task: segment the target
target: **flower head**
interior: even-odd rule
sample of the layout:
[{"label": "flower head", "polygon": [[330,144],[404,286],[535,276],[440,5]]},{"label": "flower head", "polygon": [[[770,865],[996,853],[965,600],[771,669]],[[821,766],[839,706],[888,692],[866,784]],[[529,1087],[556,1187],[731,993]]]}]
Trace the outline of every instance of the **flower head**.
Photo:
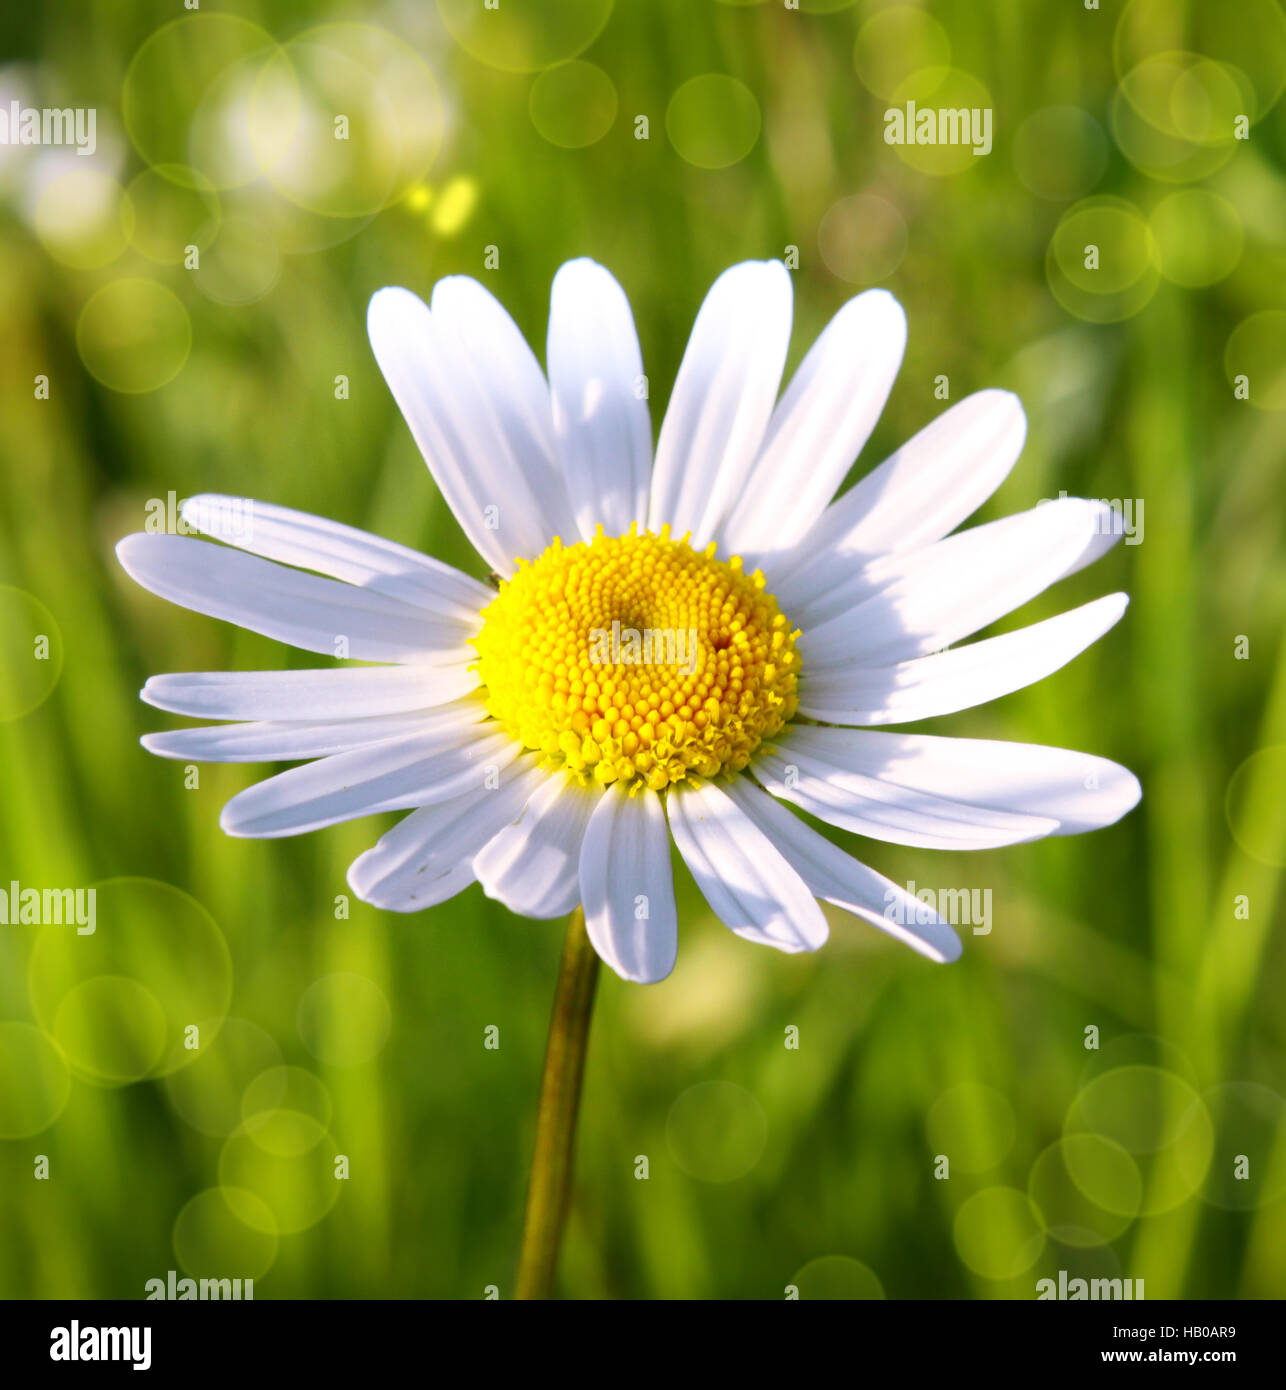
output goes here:
[{"label": "flower head", "polygon": [[249,522],[223,497],[192,498],[183,517],[222,545],[154,533],[128,536],[117,550],[131,576],[160,596],[307,650],[373,664],[299,671],[175,674],[151,678],[141,696],[162,710],[226,723],[146,736],[149,750],[181,759],[302,762],[234,796],[220,819],[230,835],[285,836],[392,809],[412,812],[351,865],[349,883],[365,901],[401,912],[434,907],[478,879],[487,893],[523,915],[553,918],[582,904],[594,948],[623,978],[651,983],[668,975],[677,954],[671,839],[714,912],[737,934],[788,951],[817,949],[828,935],[818,898],[854,913],[939,961],[960,955],[951,926],[816,831],[785,802],[840,829],[904,845],[975,850],[1109,825],[1137,803],[1138,781],[1105,758],[1044,746],[886,732],[876,726],[913,722],[995,699],[1056,671],[1117,622],[1127,601],[1117,594],[1002,636],[955,646],[1102,554],[1120,534],[1106,505],[1070,498],[957,533],[1006,476],[1021,450],[1026,422],[1014,396],[985,390],[952,407],[835,501],[833,497],[872,430],[901,361],[906,327],[899,305],[882,290],[859,295],[838,312],[777,400],[790,335],[791,279],[780,263],[739,264],[718,279],[699,313],[654,452],[641,355],[627,299],[607,270],[583,259],[563,266],[553,284],[546,376],[507,312],[479,283],[457,276],[438,283],[429,306],[404,289],[381,290],[370,303],[369,334],[380,366],[447,502],[498,583],[498,590],[418,552],[329,521],[256,502]]}]

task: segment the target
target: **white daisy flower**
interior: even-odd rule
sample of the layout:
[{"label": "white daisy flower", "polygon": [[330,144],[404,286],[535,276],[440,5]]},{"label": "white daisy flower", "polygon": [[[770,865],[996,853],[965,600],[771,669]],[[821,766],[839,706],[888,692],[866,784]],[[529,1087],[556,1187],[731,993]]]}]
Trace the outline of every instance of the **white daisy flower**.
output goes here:
[{"label": "white daisy flower", "polygon": [[151,752],[190,761],[306,761],[232,797],[220,820],[231,836],[282,837],[393,809],[412,812],[351,865],[348,882],[361,898],[386,910],[423,911],[479,880],[487,894],[523,916],[551,919],[581,906],[599,956],[625,980],[658,982],[674,968],[677,940],[670,839],[714,912],[738,935],[790,952],[820,948],[828,934],[819,898],[849,911],[940,962],[960,955],[956,933],[898,887],[838,848],[790,808],[867,838],[926,848],[981,849],[1108,826],[1140,798],[1135,776],[1112,761],[1055,747],[880,731],[991,701],[1057,671],[1118,621],[1128,600],[1119,593],[1008,634],[956,646],[1109,549],[1120,531],[1104,504],[1071,498],[956,533],[1007,476],[1024,443],[1025,417],[1014,395],[983,390],[949,409],[837,500],[831,499],[872,431],[900,364],[907,332],[901,307],[884,291],[862,293],[840,309],[777,399],[792,326],[792,280],[780,262],[738,264],[715,281],[696,319],[654,453],[639,344],[625,293],[602,266],[577,259],[553,281],[546,376],[509,314],[479,282],[455,276],[437,284],[430,307],[404,288],[374,295],[367,322],[375,356],[442,493],[500,590],[415,551],[329,520],[255,502],[251,524],[237,527],[235,500],[208,496],[189,501],[183,517],[222,546],[176,535],[132,534],[117,549],[125,570],[155,595],[309,651],[379,664],[298,671],[167,674],[148,680],[141,698],[166,712],[227,722],[144,737]]}]

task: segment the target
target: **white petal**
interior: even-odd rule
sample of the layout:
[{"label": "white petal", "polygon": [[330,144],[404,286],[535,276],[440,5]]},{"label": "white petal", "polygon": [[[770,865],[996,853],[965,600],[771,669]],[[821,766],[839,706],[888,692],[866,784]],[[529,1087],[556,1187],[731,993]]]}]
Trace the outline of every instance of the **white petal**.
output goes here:
[{"label": "white petal", "polygon": [[214,543],[159,533],[136,533],[124,538],[115,549],[121,564],[134,580],[151,592],[191,610],[229,622],[305,650],[335,655],[341,638],[346,639],[346,655],[354,659],[379,662],[416,662],[432,657],[461,663],[476,656],[463,642],[461,625],[443,620],[398,599],[280,565]]},{"label": "white petal", "polygon": [[541,919],[568,915],[580,902],[578,867],[586,826],[601,794],[600,789],[583,787],[564,774],[552,774],[528,801],[518,819],[499,832],[474,858],[473,870],[486,893],[519,915]]},{"label": "white petal", "polygon": [[769,838],[737,806],[723,789],[707,782],[701,786],[681,785],[667,792],[667,811],[674,841],[711,908],[730,929],[745,938],[789,952],[819,949],[829,934],[824,915],[805,882]]},{"label": "white petal", "polygon": [[451,898],[474,881],[473,859],[478,851],[504,826],[518,817],[528,797],[548,779],[533,754],[524,754],[500,770],[496,783],[477,786],[458,797],[418,809],[406,817],[349,867],[348,882],[360,899],[383,909],[406,912],[420,911]]},{"label": "white petal", "polygon": [[730,798],[780,850],[814,895],[856,915],[938,963],[958,960],[961,950],[960,940],[949,924],[903,888],[865,866],[818,833],[748,779],[739,776],[726,789]]},{"label": "white petal", "polygon": [[389,595],[466,626],[471,634],[478,629],[480,612],[494,597],[494,592],[475,579],[431,557],[378,536],[316,516],[267,503],[213,494],[202,494],[186,500],[179,509],[184,522],[205,534],[263,557],[316,572]]},{"label": "white petal", "polygon": [[1115,593],[1060,615],[1003,635],[889,666],[832,668],[813,673],[805,666],[799,684],[799,714],[829,723],[864,725],[912,722],[980,705],[1044,679],[1090,646],[1119,620],[1128,605],[1127,595]]},{"label": "white petal", "polygon": [[798,609],[782,599],[783,610],[805,629],[798,645],[805,669],[892,664],[941,649],[991,624],[1101,555],[1115,543],[1112,508],[1097,502],[1068,498],[972,529],[910,554],[885,558],[846,580],[833,571],[833,590]]},{"label": "white petal", "polygon": [[484,701],[474,698],[450,705],[407,713],[320,722],[310,721],[262,721],[214,725],[145,735],[140,741],[149,751],[160,756],[196,761],[229,762],[292,761],[328,756],[391,739],[457,729],[481,722],[487,714]]},{"label": "white petal", "polygon": [[[610,785],[597,804],[584,836],[579,865],[580,892],[590,941],[603,961],[623,979],[643,983],[656,983],[672,973],[677,953],[677,921],[670,857],[670,841],[660,797],[649,791],[630,796],[620,782]],[[639,918],[640,906],[646,907],[646,916]]]},{"label": "white petal", "polygon": [[729,553],[780,552],[800,542],[822,514],[876,425],[901,363],[906,341],[906,318],[899,304],[887,291],[871,290],[849,301],[833,318],[799,367],[773,414],[764,444],[743,492],[722,531],[721,544]]},{"label": "white petal", "polygon": [[450,799],[484,783],[517,755],[518,745],[507,734],[480,734],[474,726],[392,740],[321,759],[275,775],[234,796],[224,808],[219,823],[228,835],[266,839],[297,834],[383,811],[408,809]]},{"label": "white petal", "polygon": [[1003,812],[967,804],[948,796],[903,786],[877,757],[861,758],[862,746],[856,752],[841,746],[818,747],[795,736],[800,732],[832,733],[845,738],[860,738],[860,731],[814,730],[800,728],[787,740],[778,740],[774,750],[759,753],[750,767],[755,777],[768,791],[834,826],[879,840],[924,848],[974,850],[1014,844],[1054,833],[1059,823],[1053,818]]},{"label": "white petal", "polygon": [[495,296],[477,280],[457,274],[436,282],[429,307],[445,341],[468,368],[491,412],[498,431],[516,459],[543,509],[547,543],[557,535],[572,540],[576,531],[554,429],[549,388],[537,358],[512,317]]},{"label": "white petal", "polygon": [[[368,332],[378,364],[445,499],[475,548],[501,576],[513,574],[515,557],[536,558],[547,546],[564,512],[571,519],[561,480],[549,481],[554,464],[551,457],[542,456],[538,422],[533,426],[522,405],[500,399],[501,382],[509,386],[513,354],[506,340],[494,342],[495,372],[479,371],[461,338],[457,314],[443,314],[443,324],[418,297],[405,289],[389,288],[375,293],[368,308]],[[480,335],[493,325],[489,316],[476,327]],[[531,443],[533,454],[520,451]]]},{"label": "white petal", "polygon": [[700,548],[716,537],[719,525],[737,499],[759,449],[774,405],[790,339],[792,304],[791,277],[780,262],[746,262],[725,271],[713,285],[699,313],[677,377],[659,437],[651,488],[649,527],[655,532],[668,523],[677,537],[690,530],[694,547]]},{"label": "white petal", "polygon": [[[776,741],[775,752],[755,761],[754,774],[774,793],[835,824],[896,842],[940,848],[983,848],[1051,834],[1073,834],[1113,823],[1136,804],[1141,794],[1137,779],[1122,766],[1093,755],[1035,744],[798,726]],[[862,827],[884,810],[907,812],[914,831],[917,816],[932,815],[959,822],[959,840],[951,843],[956,826],[947,824],[939,835],[921,837]],[[978,835],[978,843],[966,843],[970,829]],[[883,807],[867,799],[878,797],[887,804]]]},{"label": "white petal", "polygon": [[835,558],[865,559],[917,549],[945,537],[977,510],[1007,477],[1023,448],[1027,424],[1020,400],[1008,391],[985,390],[973,394],[943,413],[829,506],[815,526],[789,554],[772,556],[773,585],[781,585],[790,575],[794,590],[806,593],[825,585]]},{"label": "white petal", "polygon": [[608,536],[624,534],[633,521],[645,526],[652,459],[651,423],[646,399],[638,391],[643,378],[642,358],[630,306],[622,288],[606,269],[585,258],[563,264],[552,286],[547,355],[554,424],[562,455],[568,492],[582,539],[592,540],[600,523]]},{"label": "white petal", "polygon": [[235,672],[166,673],[148,678],[139,698],[156,708],[189,717],[236,720],[332,720],[404,713],[453,701],[478,687],[478,675],[463,664],[439,666],[405,665],[379,667]]}]

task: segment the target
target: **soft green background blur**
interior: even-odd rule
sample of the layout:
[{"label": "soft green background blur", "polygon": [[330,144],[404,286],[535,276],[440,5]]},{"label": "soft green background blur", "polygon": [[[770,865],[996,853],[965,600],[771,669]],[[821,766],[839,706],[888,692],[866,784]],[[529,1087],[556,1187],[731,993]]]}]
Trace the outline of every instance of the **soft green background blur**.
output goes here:
[{"label": "soft green background blur", "polygon": [[[1286,22],[1279,4],[944,0],[924,6],[696,0],[457,0],[401,5],[107,3],[54,0],[0,17],[0,103],[97,108],[96,155],[0,146],[0,394],[0,885],[100,888],[95,936],[56,926],[0,926],[0,1294],[138,1297],[165,1272],[255,1277],[258,1297],[509,1297],[560,928],[513,918],[477,889],[416,918],[334,908],[347,865],[393,818],[278,842],[229,841],[217,828],[220,805],[265,769],[202,766],[198,783],[138,748],[139,734],[179,723],[139,704],[136,691],[153,672],[314,664],[314,659],[157,601],[124,579],[111,546],[146,523],[148,500],[212,490],[286,503],[397,538],[479,572],[394,408],[363,333],[365,302],[378,286],[476,274],[508,305],[542,357],[549,281],[562,260],[588,253],[614,270],[633,301],[658,421],[704,288],[731,261],[796,253],[793,364],[847,296],[878,282],[900,297],[911,325],[906,362],[862,469],[973,389],[1005,385],[1022,393],[1031,428],[1021,462],[980,520],[1067,492],[1130,502],[1143,536],[1024,610],[1024,623],[1120,588],[1133,602],[1119,629],[1047,682],[925,730],[1057,743],[1120,759],[1142,777],[1143,806],[1109,831],[961,858],[864,842],[853,848],[898,882],[991,890],[992,932],[966,935],[963,962],[936,967],[838,913],[824,951],[792,959],[738,941],[681,877],[678,970],[653,989],[602,979],[560,1291],[573,1298],[854,1296],[1029,1297],[1056,1271],[1145,1279],[1147,1297],[1280,1296],[1286,1289],[1286,1033],[1280,1001],[1286,764],[1282,471],[1286,389]],[[886,145],[883,111],[906,103],[993,108],[992,152]],[[382,31],[304,34],[312,25],[355,22]]]}]

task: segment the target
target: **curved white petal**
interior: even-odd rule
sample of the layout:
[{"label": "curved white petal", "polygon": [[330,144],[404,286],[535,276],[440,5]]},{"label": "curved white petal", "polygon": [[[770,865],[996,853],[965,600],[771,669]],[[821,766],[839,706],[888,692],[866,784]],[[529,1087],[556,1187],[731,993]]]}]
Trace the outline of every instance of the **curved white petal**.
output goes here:
[{"label": "curved white petal", "polygon": [[857,916],[938,963],[958,960],[962,950],[959,938],[949,924],[903,888],[859,862],[803,822],[778,801],[745,778],[735,778],[726,789],[728,795],[754,824],[777,846],[813,894]]},{"label": "curved white petal", "polygon": [[508,311],[488,289],[471,277],[456,274],[439,280],[432,291],[431,313],[450,350],[458,355],[461,367],[467,366],[503,440],[518,461],[542,508],[546,544],[557,535],[571,541],[576,530],[555,433],[549,387],[537,358]]},{"label": "curved white petal", "polygon": [[738,496],[760,447],[772,413],[789,344],[792,312],[792,288],[789,273],[780,262],[745,262],[724,272],[715,282],[702,305],[680,367],[658,441],[649,508],[649,527],[655,532],[668,523],[677,537],[691,531],[693,547],[701,548],[717,536],[719,526]]},{"label": "curved white petal", "polygon": [[817,522],[875,427],[900,366],[906,343],[906,318],[898,302],[885,290],[870,290],[849,301],[831,320],[796,372],[773,413],[762,448],[743,491],[721,533],[721,546],[730,553],[767,555],[797,545]]},{"label": "curved white petal", "polygon": [[984,628],[1106,552],[1115,542],[1112,509],[1098,502],[1068,498],[972,529],[910,554],[882,559],[845,581],[840,573],[833,574],[834,588],[799,609],[783,598],[782,607],[804,630],[798,646],[806,669],[819,670],[853,665],[889,665],[940,649]]},{"label": "curved white petal", "polygon": [[726,792],[710,782],[697,786],[682,784],[667,792],[667,810],[673,838],[710,907],[731,930],[745,938],[789,952],[819,949],[829,932],[824,915],[804,880],[767,836],[739,808]]},{"label": "curved white petal", "polygon": [[922,848],[968,850],[993,848],[1036,839],[1055,832],[1058,823],[1054,818],[1002,812],[970,805],[944,795],[903,786],[885,773],[876,759],[876,772],[865,772],[779,741],[776,751],[760,753],[750,766],[754,776],[768,791],[832,825],[867,837]]},{"label": "curved white petal", "polygon": [[201,494],[184,501],[179,511],[183,521],[202,533],[268,559],[310,570],[405,601],[465,626],[471,634],[478,629],[480,612],[494,597],[494,592],[475,579],[427,555],[369,533],[327,519],[267,503],[214,494]]},{"label": "curved white petal", "polygon": [[540,919],[565,916],[580,903],[578,865],[586,827],[602,790],[584,787],[563,774],[553,774],[530,798],[519,817],[488,842],[474,858],[473,869],[486,894],[520,915]]},{"label": "curved white petal", "polygon": [[773,583],[780,586],[790,576],[794,592],[807,594],[827,585],[836,557],[857,561],[917,549],[945,537],[977,510],[1008,476],[1026,441],[1026,420],[1019,397],[1005,391],[990,389],[976,392],[945,411],[833,503],[793,551],[771,557]]},{"label": "curved white petal", "polygon": [[158,533],[134,533],[120,541],[115,551],[125,571],[148,591],[198,613],[223,620],[305,650],[378,662],[416,662],[432,657],[458,662],[474,659],[458,623],[443,620],[395,598],[270,562],[211,542]]},{"label": "curved white petal", "polygon": [[261,671],[228,671],[160,674],[149,678],[139,695],[144,702],[168,712],[197,718],[264,721],[348,719],[405,713],[457,700],[479,686],[477,673],[460,663],[451,665],[403,665],[378,667]]},{"label": "curved white petal", "polygon": [[[475,548],[501,576],[512,575],[516,557],[536,558],[566,521],[570,535],[570,506],[551,454],[552,418],[546,436],[538,402],[512,402],[502,395],[516,379],[529,378],[505,328],[494,343],[482,337],[494,324],[494,316],[486,314],[475,329],[480,341],[462,339],[458,296],[447,292],[441,318],[408,289],[386,288],[373,295],[368,310],[368,334],[380,369],[447,503]],[[485,358],[489,345],[495,354],[494,370],[478,369],[475,353]]]},{"label": "curved white petal", "polygon": [[297,834],[383,811],[407,809],[451,799],[488,782],[517,755],[518,745],[507,734],[486,734],[473,726],[396,739],[321,759],[275,775],[234,796],[224,807],[219,823],[228,835],[266,839]]},{"label": "curved white petal", "polygon": [[[1074,834],[1114,823],[1137,803],[1141,793],[1137,779],[1124,767],[1098,756],[1043,745],[886,732],[797,726],[754,764],[755,775],[769,790],[836,825],[896,842],[935,848],[985,848],[1051,834]],[[942,821],[941,829],[931,834],[927,833],[931,817]],[[909,833],[890,823],[894,815],[903,818]]]},{"label": "curved white petal", "polygon": [[623,535],[634,521],[645,526],[652,459],[651,423],[645,394],[639,392],[643,377],[642,357],[630,307],[623,289],[607,270],[589,259],[577,259],[564,264],[553,278],[547,356],[554,425],[562,456],[568,493],[581,538],[591,542],[600,523],[607,535]]},{"label": "curved white petal", "polygon": [[829,668],[814,673],[805,665],[799,684],[799,714],[830,723],[861,725],[912,722],[980,705],[1037,682],[1064,666],[1097,640],[1119,620],[1128,605],[1127,595],[1115,593],[1060,615],[1000,636],[889,666]]},{"label": "curved white petal", "polygon": [[655,984],[673,971],[677,952],[677,921],[670,857],[670,839],[660,797],[647,790],[631,797],[621,783],[609,785],[595,807],[584,836],[579,863],[580,891],[589,939],[602,960],[624,980]]},{"label": "curved white petal", "polygon": [[473,861],[476,854],[496,833],[520,814],[528,797],[547,779],[534,754],[524,754],[500,770],[498,777],[451,799],[415,810],[352,863],[347,880],[359,898],[387,911],[415,912],[437,905],[463,890],[475,880]]},{"label": "curved white petal", "polygon": [[407,713],[329,721],[263,721],[214,725],[145,735],[140,741],[147,750],[160,756],[195,761],[232,762],[293,761],[329,756],[389,739],[466,729],[486,718],[485,702],[477,698],[446,706]]}]

